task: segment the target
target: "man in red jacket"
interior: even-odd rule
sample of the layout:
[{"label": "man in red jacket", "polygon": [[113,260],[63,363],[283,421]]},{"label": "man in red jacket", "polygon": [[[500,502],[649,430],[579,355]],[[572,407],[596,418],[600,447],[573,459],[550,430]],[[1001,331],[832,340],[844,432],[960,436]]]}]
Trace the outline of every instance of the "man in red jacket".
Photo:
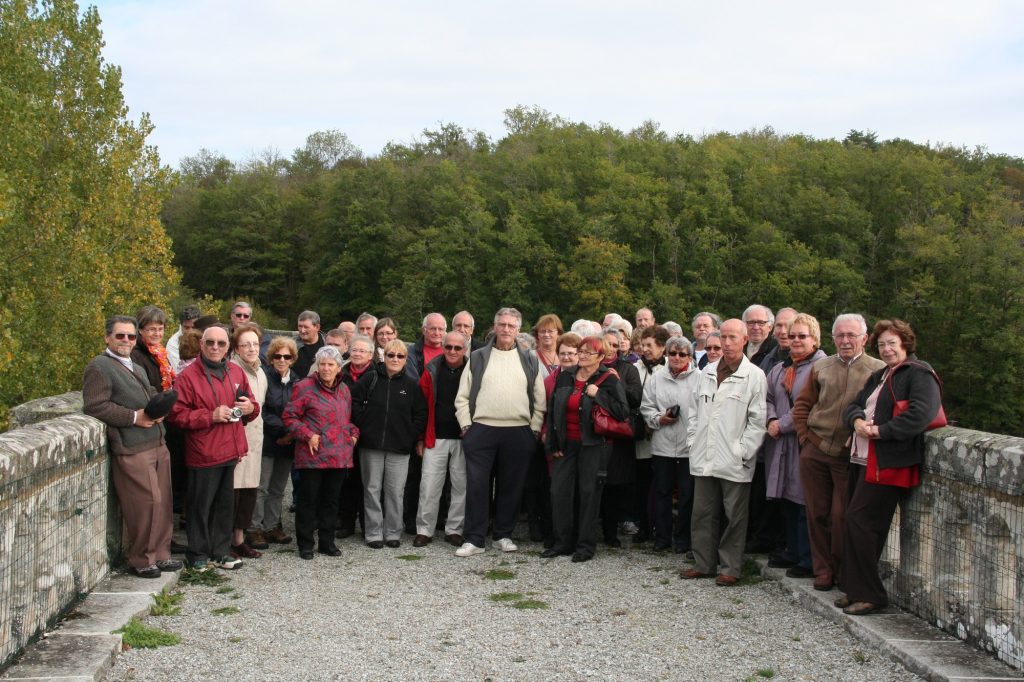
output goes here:
[{"label": "man in red jacket", "polygon": [[259,406],[255,401],[244,372],[238,365],[225,362],[229,344],[226,328],[216,325],[204,330],[199,359],[182,371],[175,383],[178,397],[169,419],[185,432],[189,498],[187,512],[188,562],[195,568],[205,569],[209,563],[224,569],[235,569],[241,567],[241,561],[229,555],[233,522],[234,495],[233,480],[234,465],[249,451],[243,424],[259,415]]}]

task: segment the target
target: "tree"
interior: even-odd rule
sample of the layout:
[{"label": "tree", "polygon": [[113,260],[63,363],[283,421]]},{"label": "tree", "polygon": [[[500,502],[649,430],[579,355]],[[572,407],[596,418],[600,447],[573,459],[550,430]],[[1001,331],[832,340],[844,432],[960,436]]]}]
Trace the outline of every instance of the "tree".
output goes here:
[{"label": "tree", "polygon": [[129,122],[121,91],[120,70],[103,61],[99,14],[93,6],[81,13],[71,0],[49,0],[38,4],[22,0],[0,0],[0,220],[0,241],[6,254],[0,261],[0,419],[11,405],[80,386],[83,365],[102,345],[103,318],[114,313],[133,313],[144,304],[167,305],[179,280],[171,265],[170,243],[157,216],[172,183],[169,169],[160,166],[156,150],[145,143],[152,126],[144,114],[137,123]]}]

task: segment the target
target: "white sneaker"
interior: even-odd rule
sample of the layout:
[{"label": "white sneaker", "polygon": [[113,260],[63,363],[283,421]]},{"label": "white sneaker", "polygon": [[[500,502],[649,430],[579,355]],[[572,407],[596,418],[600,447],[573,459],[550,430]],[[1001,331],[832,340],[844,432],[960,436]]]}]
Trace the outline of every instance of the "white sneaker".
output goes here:
[{"label": "white sneaker", "polygon": [[235,570],[241,567],[243,563],[240,559],[228,555],[218,559],[213,560],[209,563],[215,567],[225,570]]},{"label": "white sneaker", "polygon": [[518,550],[517,546],[510,538],[506,537],[498,539],[496,542],[497,547],[501,549],[504,552],[514,552]]},{"label": "white sneaker", "polygon": [[460,548],[456,550],[455,555],[459,557],[468,557],[483,553],[486,551],[484,547],[478,547],[469,542],[465,542]]}]

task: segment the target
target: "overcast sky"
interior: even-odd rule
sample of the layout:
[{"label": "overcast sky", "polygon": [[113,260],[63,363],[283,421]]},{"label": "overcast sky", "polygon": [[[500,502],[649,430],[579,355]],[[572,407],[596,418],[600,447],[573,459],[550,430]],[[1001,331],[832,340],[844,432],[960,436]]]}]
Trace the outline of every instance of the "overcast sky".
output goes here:
[{"label": "overcast sky", "polygon": [[669,133],[704,134],[772,126],[778,132],[842,139],[850,129],[875,130],[881,139],[900,137],[923,143],[941,143],[1024,156],[1024,1],[909,2],[867,0],[857,3],[795,2],[508,2],[365,2],[165,0],[98,0],[107,61],[122,67],[125,98],[133,119],[148,111],[156,128],[150,139],[168,165],[205,147],[241,162],[271,146],[287,157],[315,130],[340,129],[367,155],[376,155],[388,141],[408,142],[444,121],[487,133],[494,141],[504,135],[503,110],[518,105],[537,106],[568,119],[629,130],[650,119]]}]

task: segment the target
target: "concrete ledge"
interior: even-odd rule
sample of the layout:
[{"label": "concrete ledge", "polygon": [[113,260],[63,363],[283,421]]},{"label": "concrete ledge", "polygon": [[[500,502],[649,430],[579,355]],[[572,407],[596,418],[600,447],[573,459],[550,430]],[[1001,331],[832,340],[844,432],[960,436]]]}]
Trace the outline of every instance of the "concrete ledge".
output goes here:
[{"label": "concrete ledge", "polygon": [[1024,672],[1017,671],[993,657],[925,622],[894,607],[890,607],[881,612],[866,616],[848,616],[832,604],[842,593],[834,589],[828,592],[815,591],[810,580],[787,578],[784,569],[766,568],[766,557],[757,557],[763,576],[779,582],[806,608],[844,627],[848,632],[888,657],[928,680],[939,682],[1024,680]]},{"label": "concrete ledge", "polygon": [[50,396],[31,401],[14,407],[10,412],[11,429],[22,427],[42,421],[81,412],[83,407],[83,399],[81,391],[73,391],[57,396]]},{"label": "concrete ledge", "polygon": [[156,579],[144,579],[128,575],[116,575],[103,580],[69,615],[41,640],[27,647],[19,660],[0,676],[0,680],[55,680],[80,682],[102,680],[111,666],[114,659],[122,650],[122,636],[111,632],[128,623],[132,617],[146,615],[153,604],[153,596],[165,590],[169,591],[177,585],[179,572],[169,572]]}]

